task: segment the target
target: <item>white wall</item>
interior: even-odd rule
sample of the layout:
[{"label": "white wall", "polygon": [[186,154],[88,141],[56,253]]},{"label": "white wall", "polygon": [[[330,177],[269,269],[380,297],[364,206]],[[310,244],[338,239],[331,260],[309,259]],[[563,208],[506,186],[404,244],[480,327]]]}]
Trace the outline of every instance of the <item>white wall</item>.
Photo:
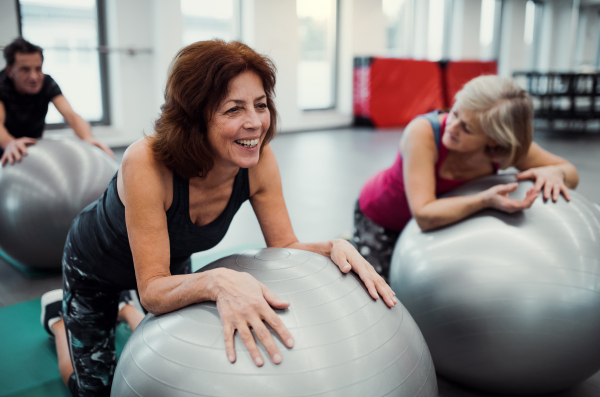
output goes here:
[{"label": "white wall", "polygon": [[[16,5],[15,0],[0,0],[0,47],[4,47],[18,37],[19,33]],[[3,56],[0,56],[0,69],[4,69],[5,63]]]},{"label": "white wall", "polygon": [[[297,102],[297,69],[300,53],[300,44],[298,40],[298,23],[295,0],[243,0],[242,5],[242,40],[259,52],[271,56],[278,70],[275,102],[279,113],[279,128],[281,132],[330,128],[352,125],[352,58],[357,55],[382,56],[386,53],[385,21],[382,10],[381,0],[339,0],[337,100],[335,109],[319,111],[302,111]],[[164,87],[170,62],[182,45],[182,24],[179,0],[107,0],[107,18],[110,48],[151,49],[151,53],[138,53],[131,55],[124,51],[111,53],[109,61],[112,125],[107,127],[94,127],[94,135],[113,146],[127,145],[143,136],[143,132],[151,134],[153,121],[157,118],[160,106],[163,102]],[[52,133],[72,134],[69,130]]]},{"label": "white wall", "polygon": [[481,0],[454,0],[452,5],[453,11],[451,21],[451,36],[449,58],[453,60],[472,59],[478,59],[480,55],[480,44],[479,39],[480,35],[481,15],[481,10],[482,4]]},{"label": "white wall", "polygon": [[510,77],[515,70],[525,70],[527,57],[526,48],[524,40],[526,1],[520,0],[505,0],[502,9],[502,14],[501,37],[498,71],[500,76]]}]

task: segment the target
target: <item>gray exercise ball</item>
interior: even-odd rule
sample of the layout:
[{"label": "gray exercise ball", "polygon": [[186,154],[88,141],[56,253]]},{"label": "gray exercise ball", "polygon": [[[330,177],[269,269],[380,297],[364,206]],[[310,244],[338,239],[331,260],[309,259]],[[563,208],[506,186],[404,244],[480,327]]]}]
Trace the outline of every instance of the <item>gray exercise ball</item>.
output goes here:
[{"label": "gray exercise ball", "polygon": [[[456,224],[430,232],[422,232],[412,219],[400,236],[393,255],[390,275],[391,285],[420,328],[430,349],[437,372],[443,376],[458,383],[487,392],[515,395],[537,395],[566,389],[586,379],[600,369],[600,207],[571,190],[571,203],[561,197],[557,203],[545,202],[540,194],[530,209],[512,215],[491,209],[479,212]],[[471,195],[498,184],[515,182],[514,174],[481,179],[455,190],[446,197]],[[534,183],[524,180],[510,197],[522,199]]]},{"label": "gray exercise ball", "polygon": [[20,162],[0,168],[0,248],[9,261],[35,269],[60,269],[65,240],[72,222],[81,210],[101,196],[118,167],[117,163],[101,150],[79,139],[41,139],[34,145],[28,147],[28,154]]},{"label": "gray exercise ball", "polygon": [[289,309],[276,311],[295,339],[295,346],[288,350],[276,336],[275,341],[284,358],[280,365],[272,364],[262,344],[258,344],[265,361],[264,367],[256,367],[237,333],[235,337],[237,360],[233,365],[226,358],[221,321],[214,301],[197,304],[160,316],[147,315],[129,339],[117,365],[111,396],[161,397],[204,396],[411,396],[437,396],[437,383],[430,355],[418,328],[406,310],[400,304],[390,310],[382,300],[374,301],[354,274],[344,274],[327,258],[307,251],[272,248],[246,251],[213,262],[207,269],[222,267],[251,274],[281,298],[291,303]]}]

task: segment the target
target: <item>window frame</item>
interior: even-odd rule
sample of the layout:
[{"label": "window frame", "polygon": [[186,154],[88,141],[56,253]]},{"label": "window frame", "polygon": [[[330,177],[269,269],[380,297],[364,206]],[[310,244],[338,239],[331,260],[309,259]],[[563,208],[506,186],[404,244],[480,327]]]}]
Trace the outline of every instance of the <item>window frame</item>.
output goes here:
[{"label": "window frame", "polygon": [[[111,124],[110,97],[109,82],[108,57],[106,11],[106,4],[105,0],[96,0],[98,43],[97,50],[99,54],[99,71],[102,111],[102,119],[92,121],[86,120],[92,126],[107,126]],[[45,123],[44,130],[55,130],[69,128],[69,124],[65,122],[60,123]],[[18,18],[19,35],[22,37],[22,20],[21,5],[19,0],[15,0]]]},{"label": "window frame", "polygon": [[332,80],[332,103],[329,107],[307,108],[300,107],[301,112],[309,112],[330,111],[338,108],[339,98],[338,99],[339,94],[338,90],[339,84],[339,66],[340,48],[339,44],[340,30],[340,0],[335,0],[335,13],[334,20],[335,26],[334,31],[335,37],[333,41],[334,42],[333,61],[332,70],[334,77]]}]

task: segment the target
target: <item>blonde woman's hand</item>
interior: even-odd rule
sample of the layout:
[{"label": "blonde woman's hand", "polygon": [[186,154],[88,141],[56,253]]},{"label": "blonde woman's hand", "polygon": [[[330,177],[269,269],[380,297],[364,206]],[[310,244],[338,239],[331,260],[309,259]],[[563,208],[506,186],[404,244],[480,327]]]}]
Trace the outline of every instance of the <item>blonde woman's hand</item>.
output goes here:
[{"label": "blonde woman's hand", "polygon": [[533,203],[539,194],[539,190],[532,188],[526,193],[526,197],[522,200],[511,199],[507,196],[518,188],[518,183],[513,183],[494,186],[480,193],[481,198],[487,207],[492,208],[509,213],[515,213],[530,208]]},{"label": "blonde woman's hand", "polygon": [[346,240],[339,239],[334,240],[330,255],[331,259],[340,269],[343,273],[347,273],[352,270],[360,277],[373,299],[379,299],[380,295],[389,307],[393,307],[397,302],[395,294],[385,281],[375,270],[372,265],[367,262],[354,247]]},{"label": "blonde woman's hand", "polygon": [[532,168],[516,175],[517,180],[534,180],[535,182],[534,189],[539,192],[543,190],[543,196],[545,200],[552,198],[553,203],[557,201],[561,193],[562,193],[567,201],[570,201],[570,197],[568,189],[565,184],[566,176],[565,172],[559,166],[546,166],[542,167]]}]

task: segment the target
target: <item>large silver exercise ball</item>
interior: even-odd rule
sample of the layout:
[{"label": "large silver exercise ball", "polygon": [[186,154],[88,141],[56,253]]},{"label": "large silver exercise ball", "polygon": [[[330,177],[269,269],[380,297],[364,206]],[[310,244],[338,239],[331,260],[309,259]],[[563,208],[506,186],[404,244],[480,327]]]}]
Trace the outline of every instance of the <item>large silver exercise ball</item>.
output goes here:
[{"label": "large silver exercise ball", "polygon": [[159,397],[206,396],[370,396],[437,397],[436,377],[429,352],[418,328],[407,311],[400,304],[390,310],[381,300],[375,301],[367,293],[361,282],[352,274],[345,275],[327,258],[310,252],[291,249],[247,250],[212,263],[208,268],[223,267],[251,274],[281,298],[291,303],[289,309],[276,311],[295,339],[295,346],[288,350],[276,336],[275,341],[282,353],[283,362],[276,366],[270,361],[265,349],[257,342],[266,363],[260,368],[255,366],[237,333],[235,337],[237,360],[233,365],[226,358],[221,321],[214,302],[197,304],[160,316],[147,315],[129,339],[117,365],[111,396]]},{"label": "large silver exercise ball", "polygon": [[41,139],[34,145],[28,147],[28,154],[18,163],[0,168],[0,248],[10,259],[28,267],[39,269],[60,269],[65,240],[71,224],[81,210],[101,196],[119,166],[115,161],[98,148],[78,139]]},{"label": "large silver exercise ball", "polygon": [[[562,196],[557,203],[545,202],[540,195],[531,208],[512,215],[494,210],[484,210],[456,224],[432,232],[422,233],[413,219],[399,237],[393,256],[390,276],[391,286],[419,326],[429,347],[438,373],[458,383],[489,392],[516,395],[534,395],[562,390],[579,383],[600,369],[600,208],[574,192],[570,192],[572,200],[569,204]],[[449,196],[471,195],[498,184],[514,182],[514,175],[485,178],[455,190]],[[533,182],[520,182],[518,190],[511,197],[522,199]]]}]

